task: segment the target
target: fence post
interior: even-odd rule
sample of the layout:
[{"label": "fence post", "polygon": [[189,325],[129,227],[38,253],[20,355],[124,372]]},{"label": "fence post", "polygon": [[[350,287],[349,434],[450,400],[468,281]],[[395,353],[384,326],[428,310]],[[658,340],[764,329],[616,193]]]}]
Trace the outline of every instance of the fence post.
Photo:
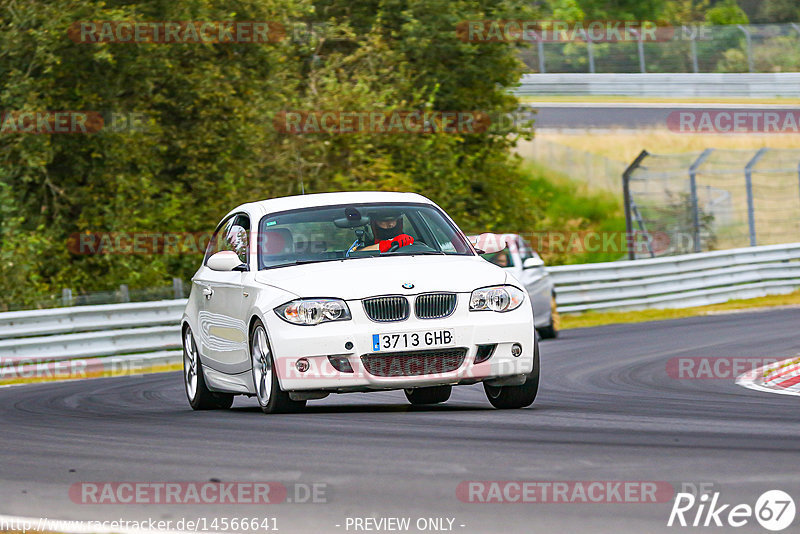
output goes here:
[{"label": "fence post", "polygon": [[741,25],[736,26],[745,34],[746,40],[746,49],[748,64],[748,72],[754,72],[754,68],[752,52],[752,42],[751,35],[748,29]]},{"label": "fence post", "polygon": [[593,47],[593,43],[587,32],[587,46],[589,65],[589,71],[592,75],[596,72],[595,67],[595,60]]},{"label": "fence post", "polygon": [[[696,39],[696,27],[692,31],[690,41],[690,48],[692,59],[693,73],[699,73],[699,66],[697,50]],[[688,34],[686,27],[687,26],[683,26],[684,35]]]},{"label": "fence post", "polygon": [[635,253],[633,239],[633,228],[631,204],[631,198],[629,182],[631,174],[638,168],[641,163],[649,154],[646,150],[642,150],[635,160],[627,167],[622,176],[623,186],[623,192],[626,226],[626,241],[628,252],[628,256],[630,260],[635,259]]},{"label": "fence post", "polygon": [[71,288],[62,288],[62,306],[73,306],[73,297]]},{"label": "fence post", "polygon": [[699,215],[699,205],[698,200],[696,178],[697,170],[713,151],[715,149],[706,149],[691,166],[689,170],[690,184],[690,190],[693,224],[694,252],[701,252],[702,248],[701,243]]},{"label": "fence post", "polygon": [[642,73],[646,73],[646,65],[644,51],[643,40],[643,36],[642,32],[638,31],[636,32],[638,36],[637,42],[638,52],[639,57],[640,71]]},{"label": "fence post", "polygon": [[747,194],[748,216],[750,246],[757,246],[756,234],[754,214],[754,205],[752,185],[752,171],[754,167],[767,151],[767,148],[761,148],[748,163],[745,168],[746,188]]},{"label": "fence post", "polygon": [[122,284],[119,289],[120,293],[120,298],[121,302],[125,303],[130,302],[129,290],[128,285],[124,284]]},{"label": "fence post", "polygon": [[182,279],[178,278],[173,278],[173,295],[174,299],[183,299],[183,283]]}]

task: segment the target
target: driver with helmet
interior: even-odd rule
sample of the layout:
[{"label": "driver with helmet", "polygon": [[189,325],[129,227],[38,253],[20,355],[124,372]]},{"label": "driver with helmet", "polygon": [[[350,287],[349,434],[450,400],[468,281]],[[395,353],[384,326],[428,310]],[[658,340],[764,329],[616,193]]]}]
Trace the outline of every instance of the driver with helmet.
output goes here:
[{"label": "driver with helmet", "polygon": [[397,248],[408,246],[414,243],[414,238],[407,234],[403,233],[403,224],[402,213],[395,211],[387,212],[386,211],[370,215],[370,224],[374,238],[374,244],[363,248],[360,250],[378,250],[382,253],[389,252],[396,243]]}]

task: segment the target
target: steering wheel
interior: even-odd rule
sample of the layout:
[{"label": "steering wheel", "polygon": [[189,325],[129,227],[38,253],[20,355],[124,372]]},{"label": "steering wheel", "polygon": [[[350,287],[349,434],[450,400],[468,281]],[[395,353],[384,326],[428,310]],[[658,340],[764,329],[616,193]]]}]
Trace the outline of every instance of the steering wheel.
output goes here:
[{"label": "steering wheel", "polygon": [[397,251],[400,247],[400,245],[397,241],[393,241],[390,248],[388,252],[393,252]]}]

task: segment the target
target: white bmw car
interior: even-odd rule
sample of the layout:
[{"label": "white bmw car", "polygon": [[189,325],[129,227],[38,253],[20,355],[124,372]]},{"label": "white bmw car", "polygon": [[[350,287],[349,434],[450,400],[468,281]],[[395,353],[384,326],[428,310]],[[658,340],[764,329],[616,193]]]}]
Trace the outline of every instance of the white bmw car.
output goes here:
[{"label": "white bmw car", "polygon": [[538,253],[533,250],[525,239],[520,234],[500,234],[487,233],[476,236],[469,236],[470,241],[480,250],[487,248],[494,250],[501,248],[499,252],[487,253],[482,255],[485,259],[509,272],[513,278],[519,281],[521,285],[528,293],[535,317],[535,326],[541,337],[545,339],[558,338],[560,323],[560,317],[557,308],[555,286],[545,267],[545,263]]},{"label": "white bmw car", "polygon": [[229,408],[235,395],[254,396],[265,413],[296,411],[309,401],[337,393],[403,389],[411,404],[432,404],[447,401],[453,385],[483,383],[488,400],[497,408],[520,408],[533,404],[539,383],[539,351],[528,293],[505,270],[482,259],[448,215],[428,198],[411,193],[353,192],[286,197],[245,204],[231,211],[218,225],[199,269],[193,278],[190,297],[182,319],[185,389],[192,409]]}]

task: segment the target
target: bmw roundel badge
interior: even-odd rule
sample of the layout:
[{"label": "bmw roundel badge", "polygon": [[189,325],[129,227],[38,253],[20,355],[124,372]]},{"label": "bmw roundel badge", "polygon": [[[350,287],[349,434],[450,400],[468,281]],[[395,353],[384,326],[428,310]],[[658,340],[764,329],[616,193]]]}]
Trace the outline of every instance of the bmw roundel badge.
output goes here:
[{"label": "bmw roundel badge", "polygon": [[405,283],[401,286],[405,289],[412,289],[415,287],[413,283]]}]

